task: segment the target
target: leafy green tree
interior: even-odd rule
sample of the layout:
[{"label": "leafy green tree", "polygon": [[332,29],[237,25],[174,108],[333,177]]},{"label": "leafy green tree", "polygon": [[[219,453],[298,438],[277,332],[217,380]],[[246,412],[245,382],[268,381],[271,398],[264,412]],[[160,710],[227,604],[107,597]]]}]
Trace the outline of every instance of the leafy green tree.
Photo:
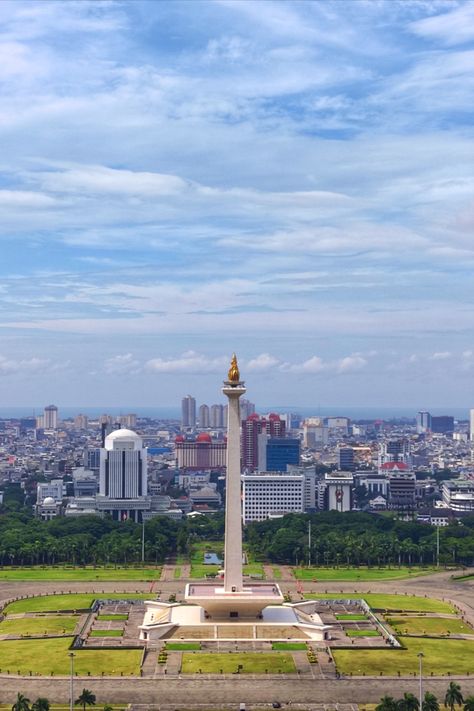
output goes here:
[{"label": "leafy green tree", "polygon": [[393,697],[386,695],[380,699],[380,703],[375,707],[375,711],[397,711],[398,707],[397,703]]},{"label": "leafy green tree", "polygon": [[464,699],[464,702],[463,711],[474,711],[474,696],[471,695]]},{"label": "leafy green tree", "polygon": [[426,692],[423,699],[422,704],[422,711],[439,711],[440,707],[439,703],[435,695],[429,692]]},{"label": "leafy green tree", "polygon": [[22,694],[18,692],[17,698],[12,707],[12,711],[30,711],[30,700]]},{"label": "leafy green tree", "polygon": [[405,692],[403,698],[398,701],[397,704],[398,711],[418,711],[419,707],[419,700],[414,694]]},{"label": "leafy green tree", "polygon": [[86,710],[86,706],[94,706],[96,702],[96,697],[94,693],[89,690],[84,687],[81,694],[75,702],[76,705],[82,705],[84,711]]},{"label": "leafy green tree", "polygon": [[461,691],[460,685],[455,682],[451,681],[446,692],[445,698],[444,702],[445,706],[449,707],[451,711],[454,711],[454,707],[457,705],[461,706],[464,700]]},{"label": "leafy green tree", "polygon": [[40,697],[35,700],[36,701],[32,704],[31,711],[49,711],[50,707],[50,703],[48,699],[43,697]]}]

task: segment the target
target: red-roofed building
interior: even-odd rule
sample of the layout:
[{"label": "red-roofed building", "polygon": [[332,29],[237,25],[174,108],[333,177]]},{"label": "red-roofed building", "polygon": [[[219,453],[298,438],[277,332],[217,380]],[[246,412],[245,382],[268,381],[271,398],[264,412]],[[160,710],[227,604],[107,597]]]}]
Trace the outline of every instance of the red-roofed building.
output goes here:
[{"label": "red-roofed building", "polygon": [[207,433],[201,433],[194,439],[187,439],[180,435],[176,436],[175,443],[177,466],[181,468],[195,470],[202,470],[211,469],[220,470],[225,469],[226,463],[226,453],[227,445],[226,441],[213,442],[211,436]]}]

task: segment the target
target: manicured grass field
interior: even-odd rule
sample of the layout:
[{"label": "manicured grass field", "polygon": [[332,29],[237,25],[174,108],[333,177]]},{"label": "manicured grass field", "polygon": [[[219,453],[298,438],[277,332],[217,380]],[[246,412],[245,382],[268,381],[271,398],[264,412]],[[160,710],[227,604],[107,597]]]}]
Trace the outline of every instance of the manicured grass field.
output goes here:
[{"label": "manicured grass field", "polygon": [[398,634],[421,635],[448,635],[448,633],[455,634],[474,634],[473,628],[459,618],[454,619],[427,617],[391,617],[386,620],[395,630]]},{"label": "manicured grass field", "polygon": [[73,568],[59,567],[46,567],[0,568],[0,580],[19,580],[29,581],[33,580],[56,581],[129,581],[151,581],[159,579],[161,572],[161,568],[155,567],[122,568],[106,567],[81,567]]},{"label": "manicured grass field", "polygon": [[326,568],[302,568],[300,567],[294,568],[294,574],[297,579],[308,580],[314,580],[318,582],[331,581],[372,581],[398,579],[430,574],[438,570],[435,568],[410,567],[404,566],[399,568],[392,568],[360,567],[356,568],[352,567]]},{"label": "manicured grass field", "polygon": [[273,650],[290,651],[304,651],[308,648],[304,642],[275,642],[271,645]]},{"label": "manicured grass field", "polygon": [[239,664],[241,666],[240,673],[265,673],[266,669],[270,673],[296,673],[296,668],[291,655],[280,652],[270,653],[222,654],[204,653],[183,655],[181,672],[186,673],[199,673],[199,669],[204,673],[226,673],[233,673],[238,671]]},{"label": "manicured grass field", "polygon": [[155,598],[153,594],[141,593],[74,593],[70,594],[48,595],[18,600],[6,606],[4,610],[5,614],[14,614],[30,612],[54,612],[64,610],[69,610],[90,609],[94,599],[151,599]]},{"label": "manicured grass field", "polygon": [[[30,671],[34,674],[47,675],[53,674],[69,675],[70,661],[68,655],[71,639],[67,638],[56,638],[42,640],[0,641],[0,667],[3,672],[8,671],[28,675]],[[94,675],[99,675],[103,672],[107,675],[120,675],[121,671],[125,675],[138,675],[142,650],[102,650],[98,649],[82,650],[75,650],[74,668],[78,675],[87,675],[88,670]]]},{"label": "manicured grass field", "polygon": [[112,614],[100,614],[97,616],[97,620],[102,621],[121,621],[128,620],[128,614],[122,614],[118,613],[116,614],[110,613]]},{"label": "manicured grass field", "polygon": [[371,637],[380,636],[378,631],[373,629],[368,629],[364,630],[360,629],[350,629],[345,631],[348,637]]},{"label": "manicured grass field", "polygon": [[348,614],[342,613],[340,614],[336,614],[335,616],[337,620],[346,621],[360,621],[365,620],[367,619],[366,615],[362,614]]},{"label": "manicured grass field", "polygon": [[199,642],[166,642],[166,650],[173,651],[197,651],[201,649],[201,646]]},{"label": "manicured grass field", "polygon": [[220,568],[220,566],[216,565],[192,564],[191,567],[190,577],[194,579],[204,578],[208,575],[216,575]]},{"label": "manicured grass field", "polygon": [[263,565],[260,563],[248,563],[243,566],[243,574],[250,576],[254,575],[257,576],[261,576],[262,580],[265,576],[264,575]]},{"label": "manicured grass field", "polygon": [[181,567],[175,567],[173,574],[174,579],[180,579],[181,577]]},{"label": "manicured grass field", "polygon": [[281,579],[282,576],[280,568],[274,567],[272,569],[272,573],[275,580],[277,580]]},{"label": "manicured grass field", "polygon": [[343,593],[328,593],[320,594],[312,593],[303,595],[307,599],[356,599],[360,598],[366,600],[370,607],[379,610],[386,610],[418,612],[454,613],[455,611],[448,603],[432,598],[424,598],[416,596],[389,594],[367,593],[354,593],[347,592]]},{"label": "manicured grass field", "polygon": [[97,629],[90,632],[90,637],[123,637],[123,630],[114,629],[106,630],[101,630]]},{"label": "manicured grass field", "polygon": [[474,664],[474,642],[463,640],[414,639],[402,636],[401,640],[407,649],[389,649],[385,650],[375,649],[333,650],[333,655],[338,669],[341,673],[357,675],[374,675],[379,676],[381,672],[386,675],[397,676],[398,672],[411,675],[418,670],[419,661],[417,656],[420,651],[424,654],[423,669],[425,675],[445,675],[449,672],[462,675],[472,672]]},{"label": "manicured grass field", "polygon": [[80,616],[70,616],[66,615],[56,616],[52,616],[37,617],[7,618],[0,623],[0,634],[29,635],[50,634],[73,634]]}]

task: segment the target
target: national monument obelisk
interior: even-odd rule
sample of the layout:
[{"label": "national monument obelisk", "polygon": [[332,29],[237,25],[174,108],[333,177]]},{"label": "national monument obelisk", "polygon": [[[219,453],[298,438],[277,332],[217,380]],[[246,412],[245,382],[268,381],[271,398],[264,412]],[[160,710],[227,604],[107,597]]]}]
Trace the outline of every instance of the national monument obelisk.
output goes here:
[{"label": "national monument obelisk", "polygon": [[240,398],[246,391],[244,384],[240,379],[240,375],[236,356],[234,353],[228,375],[228,380],[224,381],[223,394],[228,398],[228,416],[227,439],[226,468],[226,496],[225,529],[224,572],[224,592],[239,592],[243,590],[242,566],[242,525],[241,502],[241,480],[240,425]]}]

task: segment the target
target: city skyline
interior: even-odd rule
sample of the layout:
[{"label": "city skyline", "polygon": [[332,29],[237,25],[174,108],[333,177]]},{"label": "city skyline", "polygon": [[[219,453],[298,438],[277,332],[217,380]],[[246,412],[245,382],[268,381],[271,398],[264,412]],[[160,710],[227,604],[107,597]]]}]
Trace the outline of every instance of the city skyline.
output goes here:
[{"label": "city skyline", "polygon": [[474,324],[472,312],[472,87],[474,72],[474,5],[469,2],[264,2],[221,0],[214,2],[2,2],[0,143],[2,155],[0,190],[2,262],[0,266],[0,404],[24,407],[47,402],[100,406],[104,403],[176,406],[187,391],[207,402],[234,350],[255,403],[269,402],[273,391],[291,407],[397,407],[418,409],[471,407],[468,383],[474,368]]}]

